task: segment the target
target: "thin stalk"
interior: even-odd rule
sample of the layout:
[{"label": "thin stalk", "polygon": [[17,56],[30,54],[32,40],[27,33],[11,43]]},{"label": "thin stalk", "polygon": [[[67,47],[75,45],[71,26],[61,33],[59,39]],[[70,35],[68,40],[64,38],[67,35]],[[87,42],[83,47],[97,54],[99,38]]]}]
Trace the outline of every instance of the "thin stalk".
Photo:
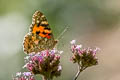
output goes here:
[{"label": "thin stalk", "polygon": [[78,71],[75,76],[73,80],[77,80],[77,79],[81,72],[87,68],[88,67],[84,67],[79,64],[81,63],[78,63]]},{"label": "thin stalk", "polygon": [[79,76],[81,71],[81,67],[79,63],[78,64],[78,71],[75,76],[73,80],[77,80],[78,76]]},{"label": "thin stalk", "polygon": [[60,40],[65,32],[67,31],[70,26],[67,26],[57,38],[57,40]]}]

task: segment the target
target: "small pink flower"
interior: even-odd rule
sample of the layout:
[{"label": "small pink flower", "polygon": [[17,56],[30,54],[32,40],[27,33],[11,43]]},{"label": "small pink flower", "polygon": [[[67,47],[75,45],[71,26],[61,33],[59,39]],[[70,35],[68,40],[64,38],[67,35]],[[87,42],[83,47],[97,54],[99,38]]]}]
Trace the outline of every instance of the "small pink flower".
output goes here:
[{"label": "small pink flower", "polygon": [[58,66],[58,71],[62,70],[62,67],[60,66]]},{"label": "small pink flower", "polygon": [[27,66],[28,70],[32,71],[34,66],[35,65],[31,64],[27,63]]},{"label": "small pink flower", "polygon": [[78,49],[82,48],[82,45],[78,45],[77,44],[76,49]]},{"label": "small pink flower", "polygon": [[58,61],[60,58],[60,56],[58,55],[55,57]]},{"label": "small pink flower", "polygon": [[77,40],[73,40],[69,43],[71,43],[71,45],[75,45],[76,41]]},{"label": "small pink flower", "polygon": [[43,61],[43,57],[42,56],[38,56],[38,61],[41,62]]},{"label": "small pink flower", "polygon": [[26,76],[30,76],[33,75],[29,72],[23,72],[23,75]]},{"label": "small pink flower", "polygon": [[31,58],[32,61],[37,61],[38,59],[38,57],[36,56],[32,57]]}]

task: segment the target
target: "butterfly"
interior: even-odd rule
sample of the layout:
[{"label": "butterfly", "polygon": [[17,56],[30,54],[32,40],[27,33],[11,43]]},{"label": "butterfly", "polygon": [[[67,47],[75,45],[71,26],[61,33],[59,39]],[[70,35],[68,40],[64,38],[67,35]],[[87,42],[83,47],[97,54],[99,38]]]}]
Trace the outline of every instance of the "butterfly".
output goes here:
[{"label": "butterfly", "polygon": [[24,52],[28,54],[34,52],[36,53],[41,51],[46,50],[53,49],[57,43],[58,41],[54,39],[54,37],[52,33],[52,31],[45,16],[40,11],[36,11],[33,15],[32,20],[32,24],[30,26],[29,33],[26,34],[23,41],[23,48]]}]

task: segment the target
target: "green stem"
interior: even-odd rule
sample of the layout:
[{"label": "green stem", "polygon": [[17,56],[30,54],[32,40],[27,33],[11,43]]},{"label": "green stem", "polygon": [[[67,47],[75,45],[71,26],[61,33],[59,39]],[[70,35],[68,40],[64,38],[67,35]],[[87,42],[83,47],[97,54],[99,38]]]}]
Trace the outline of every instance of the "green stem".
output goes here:
[{"label": "green stem", "polygon": [[81,72],[87,68],[88,67],[84,67],[79,64],[81,63],[78,63],[78,71],[75,76],[73,80],[77,80],[77,79]]},{"label": "green stem", "polygon": [[81,69],[79,62],[78,65],[78,71],[75,76],[73,80],[77,80],[78,76],[80,75]]}]

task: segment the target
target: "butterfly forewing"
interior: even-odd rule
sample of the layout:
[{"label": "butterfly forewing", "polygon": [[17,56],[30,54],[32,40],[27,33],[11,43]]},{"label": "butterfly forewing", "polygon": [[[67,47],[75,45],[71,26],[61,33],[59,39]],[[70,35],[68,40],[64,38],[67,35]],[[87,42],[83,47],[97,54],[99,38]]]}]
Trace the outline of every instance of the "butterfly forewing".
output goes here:
[{"label": "butterfly forewing", "polygon": [[37,11],[33,14],[32,23],[33,24],[31,24],[29,33],[27,34],[26,35],[24,39],[23,44],[24,48],[23,48],[25,53],[30,54],[28,53],[34,52],[36,53],[40,51],[45,50],[53,49],[55,45],[57,42],[54,38],[50,27],[49,26],[48,22],[46,18],[43,14],[44,13],[39,12],[41,11]]}]

